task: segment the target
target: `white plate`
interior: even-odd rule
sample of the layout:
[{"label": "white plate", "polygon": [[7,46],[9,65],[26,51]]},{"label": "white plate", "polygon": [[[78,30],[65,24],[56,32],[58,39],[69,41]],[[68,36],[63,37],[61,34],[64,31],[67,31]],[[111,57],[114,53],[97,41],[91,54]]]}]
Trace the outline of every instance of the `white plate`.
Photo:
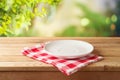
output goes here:
[{"label": "white plate", "polygon": [[89,43],[84,41],[76,40],[55,40],[57,41],[53,41],[46,43],[45,48],[45,49],[47,52],[47,53],[57,57],[68,59],[77,58],[85,56],[89,54],[93,51],[94,47]]}]

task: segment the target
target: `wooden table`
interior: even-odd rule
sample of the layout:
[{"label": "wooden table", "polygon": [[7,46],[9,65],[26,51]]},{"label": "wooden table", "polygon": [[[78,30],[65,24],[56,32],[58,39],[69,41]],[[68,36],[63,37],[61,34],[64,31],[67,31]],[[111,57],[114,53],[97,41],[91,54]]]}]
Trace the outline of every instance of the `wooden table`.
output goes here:
[{"label": "wooden table", "polygon": [[[12,38],[2,37],[0,39],[0,80],[120,80],[120,38],[116,37],[77,37],[64,37],[50,38],[32,37],[23,37],[15,38],[17,37]],[[42,42],[53,40],[57,40],[60,39],[69,39],[82,40],[87,41],[94,45],[95,49],[93,52],[94,54],[98,54],[104,56],[104,60],[98,62],[90,65],[82,69],[74,74],[70,76],[66,76],[60,72],[55,68],[51,65],[46,64],[41,62],[36,61],[22,55],[21,52],[22,49],[27,46],[33,46]]]}]

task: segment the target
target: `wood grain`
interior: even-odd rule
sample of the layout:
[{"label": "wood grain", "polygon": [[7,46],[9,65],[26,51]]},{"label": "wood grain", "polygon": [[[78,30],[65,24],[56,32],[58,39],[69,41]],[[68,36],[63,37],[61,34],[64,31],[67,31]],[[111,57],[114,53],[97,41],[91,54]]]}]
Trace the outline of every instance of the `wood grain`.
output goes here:
[{"label": "wood grain", "polygon": [[28,72],[22,71],[24,72],[0,72],[0,80],[120,80],[120,72],[111,72],[113,73],[109,72],[93,72],[95,71],[91,72],[78,72],[70,76],[66,76],[64,75],[60,72],[52,71],[53,72],[49,71],[35,72],[37,71]]},{"label": "wood grain", "polygon": [[[89,76],[91,79],[92,80],[120,80],[120,42],[120,38],[118,37],[57,37],[51,38],[31,37],[12,37],[14,38],[6,37],[0,37],[0,80],[16,80],[14,79],[21,80],[34,80],[32,79],[38,80],[60,80],[71,80],[69,79],[76,80],[89,80]],[[104,60],[98,62],[90,65],[81,69],[81,70],[72,76],[70,77],[66,77],[63,75],[55,68],[51,65],[40,62],[34,60],[24,56],[21,54],[21,50],[25,47],[31,47],[41,43],[42,42],[57,40],[64,40],[62,39],[66,39],[83,40],[89,42],[93,45],[95,49],[92,53],[104,56]],[[48,77],[44,77],[47,73]],[[42,77],[38,78],[36,78],[40,75]],[[24,75],[28,73],[30,75]],[[21,76],[16,76],[16,75],[20,75]],[[57,78],[57,77],[61,77],[58,79]],[[6,74],[6,78],[5,76]],[[56,78],[53,78],[54,77]]]},{"label": "wood grain", "polygon": [[[92,52],[95,54],[101,55],[105,57],[105,60],[103,60],[99,62],[94,64],[95,65],[90,65],[90,66],[95,68],[96,66],[100,66],[101,70],[103,70],[103,68],[109,68],[106,70],[110,70],[112,68],[110,67],[115,67],[119,65],[120,60],[119,56],[120,58],[120,38],[118,37],[111,37],[113,38],[109,37],[64,37],[48,38],[32,37],[15,37],[11,38],[7,37],[8,38],[2,37],[0,39],[0,68],[1,66],[5,66],[8,67],[6,66],[16,67],[14,66],[20,67],[24,65],[24,67],[28,67],[33,64],[35,68],[36,67],[40,66],[38,67],[42,66],[38,64],[43,62],[38,62],[22,55],[21,52],[21,50],[25,47],[31,47],[41,43],[42,42],[56,40],[63,39],[67,39],[82,40],[90,42],[95,48],[96,49]],[[49,68],[49,66],[45,64],[44,65],[44,66]],[[30,65],[26,64],[27,61]],[[39,65],[34,65],[34,63],[37,64]],[[23,62],[22,64],[19,62]],[[120,70],[119,68],[118,70]],[[8,62],[10,63],[7,63]],[[29,63],[30,62],[32,63]],[[87,71],[87,68],[86,69]]]}]

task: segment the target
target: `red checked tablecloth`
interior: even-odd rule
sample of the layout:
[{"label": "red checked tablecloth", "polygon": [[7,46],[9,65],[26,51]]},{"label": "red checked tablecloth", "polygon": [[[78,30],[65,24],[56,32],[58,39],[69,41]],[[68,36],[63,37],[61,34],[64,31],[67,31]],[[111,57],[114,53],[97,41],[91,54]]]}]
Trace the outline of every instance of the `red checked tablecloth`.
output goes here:
[{"label": "red checked tablecloth", "polygon": [[22,50],[23,55],[27,56],[31,58],[45,63],[50,64],[56,67],[57,68],[62,72],[67,75],[71,75],[73,73],[77,71],[81,68],[89,64],[100,60],[104,58],[102,57],[94,54],[90,54],[86,56],[76,59],[72,60],[64,59],[59,58],[49,54],[44,50],[44,44],[40,44],[42,45],[37,45],[31,48],[25,47],[27,48],[24,48],[23,52]]}]

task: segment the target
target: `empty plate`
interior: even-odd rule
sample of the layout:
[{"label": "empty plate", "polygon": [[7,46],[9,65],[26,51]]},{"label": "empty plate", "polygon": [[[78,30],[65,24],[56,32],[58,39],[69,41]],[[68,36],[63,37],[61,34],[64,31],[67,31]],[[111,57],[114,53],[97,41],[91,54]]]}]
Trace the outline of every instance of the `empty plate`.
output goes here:
[{"label": "empty plate", "polygon": [[46,43],[45,48],[45,49],[47,52],[47,53],[57,57],[68,59],[77,58],[85,56],[89,54],[93,51],[94,48],[93,47],[90,43],[84,41],[76,40],[55,40],[57,41],[53,41]]}]

